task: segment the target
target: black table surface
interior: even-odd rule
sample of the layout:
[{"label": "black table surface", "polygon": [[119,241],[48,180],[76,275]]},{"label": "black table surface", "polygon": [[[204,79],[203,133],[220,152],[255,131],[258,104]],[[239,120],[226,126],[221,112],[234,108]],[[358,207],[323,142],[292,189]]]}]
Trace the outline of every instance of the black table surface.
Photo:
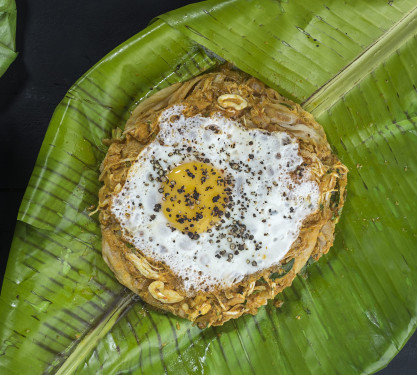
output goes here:
[{"label": "black table surface", "polygon": [[[150,20],[158,15],[192,2],[183,0],[160,0],[154,1],[132,0],[91,0],[85,1],[63,0],[58,1],[38,0],[17,0],[18,13],[17,44],[19,56],[0,80],[0,159],[4,161],[1,168],[6,168],[0,181],[0,216],[1,246],[0,279],[2,281],[15,225],[18,209],[30,176],[46,130],[54,109],[74,82],[106,54],[123,42],[147,26]],[[415,375],[417,371],[417,332],[389,365],[377,374],[384,375]]]}]

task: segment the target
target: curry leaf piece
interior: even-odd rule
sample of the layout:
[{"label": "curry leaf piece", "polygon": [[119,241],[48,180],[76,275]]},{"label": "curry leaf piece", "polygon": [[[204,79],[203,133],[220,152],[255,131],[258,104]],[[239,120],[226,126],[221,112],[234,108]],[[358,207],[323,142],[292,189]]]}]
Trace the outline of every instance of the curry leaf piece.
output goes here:
[{"label": "curry leaf piece", "polygon": [[272,280],[276,280],[275,279],[281,278],[287,274],[293,267],[295,259],[293,258],[288,262],[282,265],[282,270],[279,272],[274,272],[268,277]]}]

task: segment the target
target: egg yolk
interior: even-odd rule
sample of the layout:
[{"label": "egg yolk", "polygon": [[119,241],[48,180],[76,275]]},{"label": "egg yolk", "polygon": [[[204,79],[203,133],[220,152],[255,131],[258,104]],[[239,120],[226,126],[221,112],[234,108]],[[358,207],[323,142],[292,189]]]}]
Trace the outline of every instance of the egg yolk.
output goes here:
[{"label": "egg yolk", "polygon": [[221,171],[206,163],[196,162],[191,162],[182,164],[173,169],[167,176],[167,180],[163,184],[163,196],[162,211],[169,222],[171,226],[187,234],[192,238],[198,238],[198,234],[206,231],[220,220],[225,211],[226,205],[228,201],[228,197],[225,179]]}]

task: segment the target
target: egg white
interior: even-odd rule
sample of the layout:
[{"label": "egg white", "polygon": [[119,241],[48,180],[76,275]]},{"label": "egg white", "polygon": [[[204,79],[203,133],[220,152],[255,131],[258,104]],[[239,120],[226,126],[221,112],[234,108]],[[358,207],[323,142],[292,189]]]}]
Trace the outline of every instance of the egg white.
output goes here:
[{"label": "egg white", "polygon": [[[238,123],[220,116],[212,117],[198,116],[187,118],[182,114],[183,106],[174,106],[164,111],[159,118],[160,131],[154,140],[143,149],[130,169],[124,187],[112,200],[111,211],[120,223],[123,235],[138,249],[146,255],[163,262],[182,279],[184,291],[210,290],[217,285],[226,288],[243,279],[245,275],[270,267],[282,259],[298,236],[303,220],[317,209],[319,197],[319,187],[310,177],[308,166],[304,166],[303,177],[295,183],[289,175],[303,163],[296,140],[284,132],[269,132],[259,129],[246,129]],[[162,202],[160,175],[155,171],[155,160],[166,173],[181,163],[192,162],[197,158],[204,159],[233,179],[232,191],[233,205],[222,218],[223,222],[218,229],[214,227],[210,231],[201,233],[197,240],[171,228],[163,212],[155,210],[155,205]],[[235,227],[242,228],[239,238],[229,233]],[[246,248],[235,253],[242,245]]]}]

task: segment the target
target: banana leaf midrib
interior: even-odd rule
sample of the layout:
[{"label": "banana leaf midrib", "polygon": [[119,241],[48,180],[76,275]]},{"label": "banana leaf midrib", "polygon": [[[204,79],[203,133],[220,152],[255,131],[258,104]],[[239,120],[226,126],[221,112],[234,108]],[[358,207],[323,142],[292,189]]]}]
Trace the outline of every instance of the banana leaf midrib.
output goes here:
[{"label": "banana leaf midrib", "polygon": [[331,108],[334,103],[357,85],[389,56],[397,50],[411,38],[416,33],[417,23],[417,6],[411,12],[407,14],[395,24],[373,43],[364,50],[364,52],[347,65],[333,78],[321,87],[302,103],[303,108],[317,117]]},{"label": "banana leaf midrib", "polygon": [[57,375],[65,375],[73,373],[78,366],[82,363],[85,358],[95,347],[100,339],[107,334],[118,320],[128,309],[132,307],[132,304],[138,297],[132,292],[126,289],[121,295],[118,295],[110,309],[100,318],[92,329],[84,334],[84,335],[76,345],[72,349],[71,354],[67,357],[65,361],[60,364],[58,368],[53,371]]},{"label": "banana leaf midrib", "polygon": [[[377,66],[409,39],[414,35],[417,22],[417,7],[411,12],[401,19],[372,44],[366,48],[364,52],[347,65],[332,79],[327,82],[302,103],[303,108],[317,116],[328,110],[342,97],[346,94],[371,72]],[[100,319],[98,324],[80,340],[69,356],[60,366],[56,374],[71,374],[90,352],[101,337],[111,330],[111,329],[118,319],[113,317],[119,317],[125,313],[131,306],[135,299],[135,294],[127,290],[125,290],[126,295],[107,313]],[[97,103],[101,106],[106,106],[105,104]],[[142,97],[136,104],[144,99]]]}]

